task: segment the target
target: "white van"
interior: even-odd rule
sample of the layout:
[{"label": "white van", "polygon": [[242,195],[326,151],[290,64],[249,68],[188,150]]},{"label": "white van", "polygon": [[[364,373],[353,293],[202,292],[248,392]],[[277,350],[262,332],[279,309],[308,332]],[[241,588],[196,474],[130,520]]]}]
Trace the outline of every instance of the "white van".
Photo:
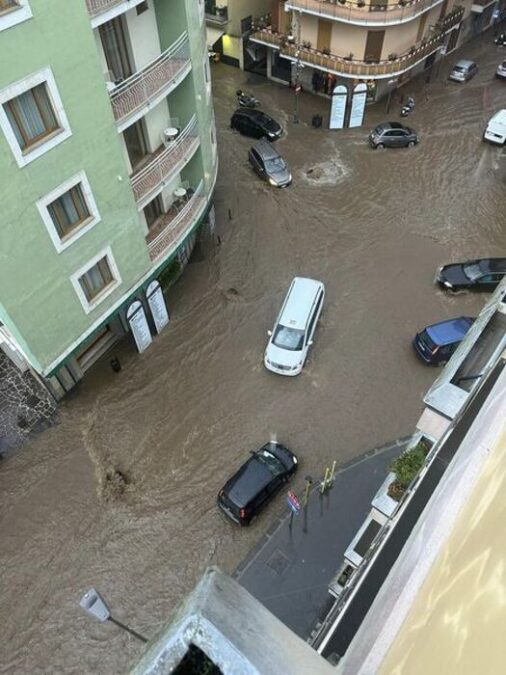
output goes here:
[{"label": "white van", "polygon": [[502,109],[493,115],[489,121],[483,136],[483,139],[493,143],[503,145],[506,141],[506,110]]},{"label": "white van", "polygon": [[322,310],[325,293],[325,288],[322,282],[307,278],[295,277],[292,282],[272,331],[267,331],[270,338],[264,355],[264,364],[267,369],[278,374],[293,376],[298,375],[302,370],[310,347],[313,343],[313,338],[317,323]]}]

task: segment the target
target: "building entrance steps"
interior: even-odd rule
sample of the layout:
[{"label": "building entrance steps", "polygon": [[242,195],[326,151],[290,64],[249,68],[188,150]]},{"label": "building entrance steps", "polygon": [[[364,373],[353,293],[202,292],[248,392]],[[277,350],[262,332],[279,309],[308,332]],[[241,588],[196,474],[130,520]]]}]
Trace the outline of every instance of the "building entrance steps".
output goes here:
[{"label": "building entrance steps", "polygon": [[370,511],[372,499],[383,482],[392,461],[406,448],[407,437],[372,450],[344,466],[338,468],[332,488],[321,496],[316,483],[309,496],[307,509],[302,508],[299,515],[293,517],[291,527],[288,507],[284,516],[276,521],[259,543],[239,566],[234,575],[241,585],[245,588],[279,619],[303,639],[308,638],[319,617],[327,612],[331,597],[328,591],[329,584],[344,560],[344,554]]}]

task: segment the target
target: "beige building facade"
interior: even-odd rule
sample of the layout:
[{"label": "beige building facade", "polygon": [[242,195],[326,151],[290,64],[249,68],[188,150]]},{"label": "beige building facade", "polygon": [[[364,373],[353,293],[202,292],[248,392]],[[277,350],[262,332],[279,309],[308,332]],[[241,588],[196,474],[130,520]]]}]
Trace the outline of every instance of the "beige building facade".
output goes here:
[{"label": "beige building facade", "polygon": [[304,89],[331,96],[336,86],[344,84],[349,90],[362,81],[368,85],[368,101],[376,101],[401,86],[416,74],[425,71],[431,76],[435,65],[464,42],[490,27],[497,16],[500,0],[272,0],[270,24],[255,31],[250,39],[265,47],[267,52],[267,76],[292,85],[301,84]]}]

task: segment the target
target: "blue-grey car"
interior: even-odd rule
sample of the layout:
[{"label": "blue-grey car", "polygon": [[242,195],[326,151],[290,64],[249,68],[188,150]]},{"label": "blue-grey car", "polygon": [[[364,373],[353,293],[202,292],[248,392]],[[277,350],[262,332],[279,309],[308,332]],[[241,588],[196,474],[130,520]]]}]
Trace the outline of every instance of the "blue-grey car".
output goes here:
[{"label": "blue-grey car", "polygon": [[469,330],[474,321],[474,317],[462,316],[454,319],[447,320],[427,326],[421,332],[417,333],[413,341],[413,345],[415,350],[418,355],[425,363],[433,365],[439,365],[447,362]]}]

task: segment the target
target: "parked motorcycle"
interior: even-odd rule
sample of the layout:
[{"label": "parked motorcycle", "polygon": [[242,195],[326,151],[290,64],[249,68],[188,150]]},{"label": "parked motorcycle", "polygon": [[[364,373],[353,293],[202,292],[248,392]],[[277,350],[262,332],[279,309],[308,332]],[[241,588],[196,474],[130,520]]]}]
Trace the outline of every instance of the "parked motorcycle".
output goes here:
[{"label": "parked motorcycle", "polygon": [[413,110],[415,106],[415,102],[413,97],[409,96],[405,104],[402,105],[400,113],[402,117],[407,117]]},{"label": "parked motorcycle", "polygon": [[506,45],[506,34],[505,32],[501,32],[496,36],[493,43],[499,46],[503,46]]},{"label": "parked motorcycle", "polygon": [[252,95],[245,92],[241,90],[237,90],[236,94],[238,103],[242,107],[255,108],[260,105],[260,101]]}]

